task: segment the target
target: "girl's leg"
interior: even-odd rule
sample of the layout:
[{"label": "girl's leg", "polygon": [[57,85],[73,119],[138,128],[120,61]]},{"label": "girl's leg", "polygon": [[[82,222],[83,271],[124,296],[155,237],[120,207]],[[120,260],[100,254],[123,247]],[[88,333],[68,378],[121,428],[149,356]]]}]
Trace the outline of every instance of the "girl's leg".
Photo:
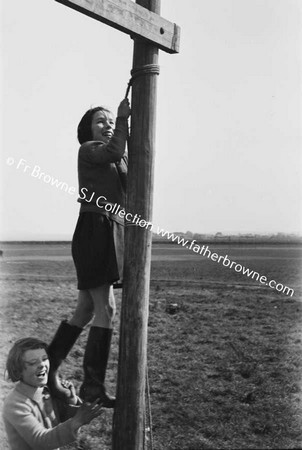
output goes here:
[{"label": "girl's leg", "polygon": [[50,369],[48,383],[50,389],[53,396],[64,399],[68,398],[70,395],[70,390],[63,387],[61,383],[58,371],[62,362],[67,356],[81,332],[84,326],[89,323],[93,316],[93,301],[88,291],[79,290],[78,301],[76,309],[70,321],[62,321],[48,348],[48,352],[50,361]]},{"label": "girl's leg", "polygon": [[107,394],[104,384],[105,378],[111,343],[112,331],[113,323],[116,310],[115,301],[112,287],[108,284],[89,290],[94,303],[95,316],[90,330],[84,356],[84,381],[80,390],[80,395],[84,401],[92,402],[97,399],[106,407],[113,408],[115,404],[115,399]]},{"label": "girl's leg", "polygon": [[90,290],[89,289],[89,293],[93,301],[95,316],[91,326],[112,329],[115,316],[116,312],[116,307],[115,300],[113,292],[113,288],[110,284],[106,284]]},{"label": "girl's leg", "polygon": [[70,325],[77,326],[83,328],[90,322],[93,316],[94,312],[94,302],[90,293],[88,290],[80,290],[78,295],[78,299],[76,309],[72,317],[68,322]]}]

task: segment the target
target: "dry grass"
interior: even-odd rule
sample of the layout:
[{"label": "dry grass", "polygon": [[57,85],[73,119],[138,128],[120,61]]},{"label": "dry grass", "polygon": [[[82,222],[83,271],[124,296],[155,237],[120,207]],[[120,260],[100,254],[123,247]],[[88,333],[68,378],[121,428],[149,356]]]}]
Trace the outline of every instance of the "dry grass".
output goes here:
[{"label": "dry grass", "polygon": [[[148,360],[153,424],[154,450],[248,449],[302,448],[301,357],[302,338],[301,331],[302,304],[299,296],[300,280],[295,274],[298,260],[283,256],[278,259],[250,258],[249,266],[262,271],[271,271],[278,280],[296,288],[296,298],[285,297],[274,291],[251,282],[199,257],[178,258],[174,256],[163,261],[160,255],[166,253],[161,245],[153,262],[150,302]],[[76,302],[75,278],[72,263],[67,257],[69,248],[52,249],[54,259],[19,259],[20,249],[15,252],[16,258],[8,263],[3,260],[1,276],[2,293],[1,368],[3,372],[6,351],[15,339],[28,335],[38,336],[48,341],[61,320],[70,316]],[[69,448],[91,450],[111,448],[112,411],[106,410],[102,418],[83,428],[78,443]],[[85,330],[64,364],[63,372],[79,386],[82,378],[81,363],[87,334]],[[115,330],[107,381],[109,388],[113,393],[116,384],[118,336],[118,316]],[[1,379],[1,401],[12,386]],[[3,426],[0,431],[1,449],[7,449]],[[117,295],[118,310],[120,311],[120,291]],[[169,308],[170,303],[177,304],[176,310]],[[50,255],[50,247],[42,252]]]}]

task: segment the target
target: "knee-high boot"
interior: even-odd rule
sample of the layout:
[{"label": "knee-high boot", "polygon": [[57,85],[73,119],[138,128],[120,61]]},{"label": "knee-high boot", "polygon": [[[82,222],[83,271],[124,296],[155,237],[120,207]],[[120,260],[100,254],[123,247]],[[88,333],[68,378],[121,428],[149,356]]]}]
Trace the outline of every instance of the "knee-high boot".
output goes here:
[{"label": "knee-high boot", "polygon": [[48,386],[52,395],[55,397],[63,399],[69,398],[71,394],[69,389],[64,388],[61,384],[58,371],[59,367],[70,351],[82,331],[82,328],[68,324],[66,320],[61,322],[61,323],[47,350],[50,362],[50,368],[48,380]]},{"label": "knee-high boot", "polygon": [[85,351],[83,366],[84,368],[84,381],[80,390],[80,397],[85,401],[92,402],[99,398],[104,407],[111,408],[115,407],[115,398],[107,394],[104,383],[111,343],[112,333],[112,329],[91,326]]}]

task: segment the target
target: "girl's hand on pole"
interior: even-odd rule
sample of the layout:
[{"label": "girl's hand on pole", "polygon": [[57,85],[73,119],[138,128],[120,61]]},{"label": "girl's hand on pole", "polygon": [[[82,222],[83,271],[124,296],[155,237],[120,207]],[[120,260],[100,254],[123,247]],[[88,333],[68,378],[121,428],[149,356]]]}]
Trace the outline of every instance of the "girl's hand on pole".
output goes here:
[{"label": "girl's hand on pole", "polygon": [[123,118],[127,118],[126,119],[130,116],[131,112],[129,100],[126,98],[122,100],[118,108],[117,115],[117,117]]}]

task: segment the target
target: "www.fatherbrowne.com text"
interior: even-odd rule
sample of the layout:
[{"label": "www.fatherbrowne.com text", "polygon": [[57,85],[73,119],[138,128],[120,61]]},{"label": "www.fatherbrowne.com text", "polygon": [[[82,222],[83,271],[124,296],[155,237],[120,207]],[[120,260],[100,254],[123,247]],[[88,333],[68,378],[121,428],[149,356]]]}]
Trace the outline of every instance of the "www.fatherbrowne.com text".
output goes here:
[{"label": "www.fatherbrowne.com text", "polygon": [[[219,255],[216,253],[211,251],[208,246],[203,245],[201,246],[194,240],[190,241],[183,238],[158,227],[157,230],[157,234],[188,249],[193,251],[195,253],[208,258],[215,262],[222,263],[223,266],[235,270],[235,272],[240,273],[254,280],[258,281],[262,284],[270,287],[270,288],[289,296],[293,296],[294,290],[291,288],[275,281],[276,280],[270,280],[265,276],[238,263],[229,259],[228,255]],[[117,204],[106,203],[107,200],[105,196],[100,196],[94,199],[98,207],[118,216],[125,219],[126,225],[131,224],[154,231],[154,228],[152,223],[141,218],[140,215],[127,212]],[[80,198],[84,199],[88,202],[92,202],[94,193],[90,195],[88,200],[86,195],[88,190],[86,188],[82,188]]]},{"label": "www.fatherbrowne.com text", "polygon": [[254,280],[258,281],[262,284],[270,287],[270,288],[289,296],[293,296],[294,290],[291,288],[280,283],[278,283],[274,280],[268,280],[267,276],[261,275],[255,271],[243,266],[235,261],[229,259],[228,255],[219,255],[216,253],[211,251],[207,245],[201,245],[197,244],[195,240],[186,240],[175,234],[158,228],[157,233],[159,235],[166,238],[171,241],[176,243],[181,246],[191,250],[196,253],[218,263],[222,263],[223,266],[233,270],[246,276]]},{"label": "www.fatherbrowne.com text", "polygon": [[[294,290],[291,288],[275,281],[276,280],[270,280],[265,276],[238,263],[229,259],[228,255],[220,255],[211,251],[207,245],[200,246],[195,239],[191,241],[162,229],[158,228],[156,234],[178,244],[196,253],[213,261],[221,264],[225,267],[235,270],[235,272],[240,273],[269,287],[288,296],[294,296]],[[125,225],[133,225],[148,229],[150,231],[155,231],[152,223],[141,218],[141,215],[132,213],[124,210],[120,205],[109,203],[105,196],[100,196],[96,198],[95,192],[91,193],[87,197],[88,189],[84,187],[80,190],[79,200],[84,200],[88,203],[93,201],[99,208],[104,210],[125,220]],[[21,169],[23,173],[28,173],[33,177],[64,191],[71,195],[77,193],[75,188],[42,171],[40,167],[36,165],[32,167],[21,157],[16,166],[17,170]],[[9,156],[6,161],[9,166],[15,165],[15,159]]]}]

